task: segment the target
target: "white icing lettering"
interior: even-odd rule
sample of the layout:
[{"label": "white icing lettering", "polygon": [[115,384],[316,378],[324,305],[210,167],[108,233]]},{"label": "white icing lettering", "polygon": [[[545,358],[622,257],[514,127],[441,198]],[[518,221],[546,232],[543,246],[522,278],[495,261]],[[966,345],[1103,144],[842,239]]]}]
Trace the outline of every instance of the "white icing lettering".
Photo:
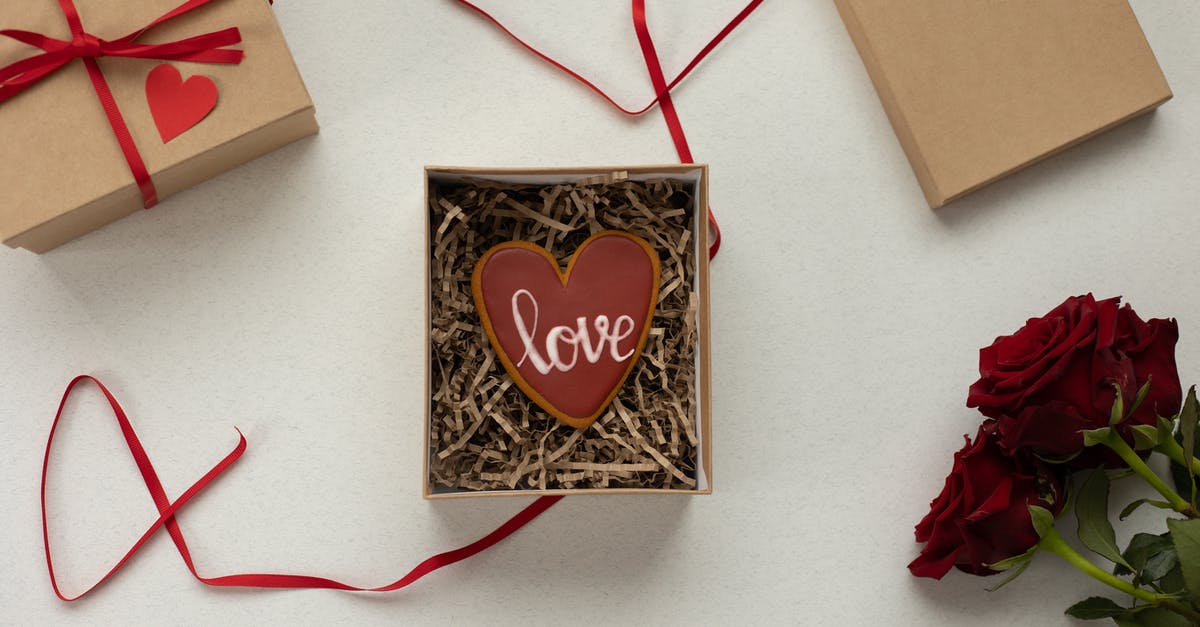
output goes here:
[{"label": "white icing lettering", "polygon": [[[570,327],[562,326],[551,327],[546,339],[546,350],[549,361],[562,371],[568,371],[574,367],[577,361],[579,352],[578,337]],[[571,357],[569,362],[562,360],[559,353],[560,343],[565,343],[571,347]]]},{"label": "white icing lettering", "polygon": [[[546,335],[544,354],[539,350],[535,340],[538,325],[539,307],[536,299],[527,289],[518,289],[511,298],[513,319],[525,352],[516,365],[520,368],[527,359],[540,374],[546,375],[555,369],[564,372],[571,371],[578,362],[581,354],[588,363],[595,364],[602,358],[607,344],[609,356],[618,363],[626,361],[635,354],[634,348],[622,353],[618,344],[633,334],[636,324],[631,316],[621,315],[613,322],[605,315],[597,315],[592,324],[595,334],[595,342],[585,317],[576,317],[576,328],[563,325],[552,327]],[[521,310],[522,299],[527,299],[532,306],[532,324],[528,323]],[[564,358],[563,347],[569,347],[569,360]]]},{"label": "white icing lettering", "polygon": [[[538,305],[536,300],[528,290],[520,289],[513,294],[512,301],[512,309],[513,317],[519,335],[525,348],[525,352],[521,359],[516,363],[519,368],[528,357],[538,372],[544,375],[550,373],[551,367],[541,356],[534,347],[532,333],[536,329],[538,321]],[[526,327],[524,319],[520,311],[520,298],[523,295],[529,298],[533,306],[533,324],[532,329]]]},{"label": "white icing lettering", "polygon": [[[629,315],[623,315],[618,317],[614,326],[613,334],[609,336],[611,339],[610,349],[612,358],[616,361],[621,362],[626,360],[633,355],[634,351],[632,349],[626,353],[622,354],[618,353],[618,342],[629,337],[633,332],[635,325],[634,321]],[[622,323],[627,323],[627,327],[625,331],[621,331]]]}]

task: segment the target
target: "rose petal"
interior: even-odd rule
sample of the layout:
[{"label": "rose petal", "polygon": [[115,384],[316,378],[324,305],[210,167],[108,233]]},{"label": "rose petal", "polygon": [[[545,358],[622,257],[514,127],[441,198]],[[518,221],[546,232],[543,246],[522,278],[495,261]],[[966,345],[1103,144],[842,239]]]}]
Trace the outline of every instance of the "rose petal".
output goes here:
[{"label": "rose petal", "polygon": [[1003,479],[988,498],[982,503],[975,507],[973,511],[966,516],[965,520],[969,522],[975,522],[987,517],[1001,512],[1010,505],[1010,501],[1013,487],[1013,477],[1010,476]]},{"label": "rose petal", "polygon": [[914,576],[931,578],[939,580],[948,573],[955,563],[959,549],[940,555],[933,555],[924,551],[907,566]]}]

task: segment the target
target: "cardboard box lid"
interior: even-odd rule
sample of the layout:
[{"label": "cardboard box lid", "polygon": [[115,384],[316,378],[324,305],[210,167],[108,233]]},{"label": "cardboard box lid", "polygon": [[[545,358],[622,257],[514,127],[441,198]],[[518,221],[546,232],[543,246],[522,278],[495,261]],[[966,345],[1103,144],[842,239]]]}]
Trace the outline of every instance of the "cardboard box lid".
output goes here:
[{"label": "cardboard box lid", "polygon": [[936,207],[1099,132],[1151,109],[1171,98],[1171,92],[1127,0],[913,0],[835,0],[931,206]]},{"label": "cardboard box lid", "polygon": [[[164,145],[151,118],[145,94],[145,78],[161,60],[126,58],[100,58],[99,63],[151,177],[206,152],[298,112],[313,107],[268,3],[258,0],[220,0],[153,29],[138,41],[148,43],[173,41],[234,26],[240,30],[245,59],[238,65],[170,61],[184,76],[208,75],[220,91],[215,109],[196,126]],[[81,61],[75,60],[0,107],[0,197],[0,240],[7,240],[88,203],[125,191],[130,198],[137,196],[135,182]],[[99,0],[75,0],[85,29],[101,38],[119,38],[179,5],[179,0],[143,0],[117,3]],[[63,39],[71,39],[67,24],[58,3],[41,0],[6,0],[0,4],[0,27],[28,30]],[[0,37],[0,67],[35,54],[40,50]],[[169,177],[154,178],[161,199],[172,194],[180,186]]]}]

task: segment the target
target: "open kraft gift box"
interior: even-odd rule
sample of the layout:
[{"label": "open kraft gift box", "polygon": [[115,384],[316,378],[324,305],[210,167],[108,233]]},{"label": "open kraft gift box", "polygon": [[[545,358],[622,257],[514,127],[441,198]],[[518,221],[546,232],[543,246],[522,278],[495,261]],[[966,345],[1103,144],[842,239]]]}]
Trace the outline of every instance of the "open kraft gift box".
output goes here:
[{"label": "open kraft gift box", "polygon": [[[710,494],[712,473],[708,290],[707,167],[703,165],[668,165],[522,169],[498,168],[426,167],[425,174],[427,234],[427,381],[429,396],[425,422],[423,495],[427,498],[503,495],[605,493]],[[477,304],[489,275],[483,270],[498,249],[519,248],[541,268],[493,275],[520,282],[541,272],[562,281],[560,289],[592,285],[580,276],[619,272],[615,263],[602,268],[590,243],[607,239],[620,244],[641,240],[645,253],[633,247],[633,255],[654,260],[657,283],[643,327],[641,352],[626,344],[633,359],[606,404],[598,404],[591,421],[565,422],[522,377],[510,373],[530,355],[529,342],[519,362],[507,350],[496,351],[495,309]],[[593,324],[608,330],[606,315],[588,322],[580,315],[576,334],[568,330],[556,337],[575,339]],[[587,289],[614,315],[613,333],[623,328],[607,297],[596,297],[605,288]],[[511,291],[513,318],[518,318],[519,290]],[[526,315],[537,328],[537,301],[529,296],[534,309]],[[550,307],[542,307],[543,323],[551,318]],[[575,344],[572,360],[585,353]],[[613,358],[617,358],[617,340],[612,341]]]}]

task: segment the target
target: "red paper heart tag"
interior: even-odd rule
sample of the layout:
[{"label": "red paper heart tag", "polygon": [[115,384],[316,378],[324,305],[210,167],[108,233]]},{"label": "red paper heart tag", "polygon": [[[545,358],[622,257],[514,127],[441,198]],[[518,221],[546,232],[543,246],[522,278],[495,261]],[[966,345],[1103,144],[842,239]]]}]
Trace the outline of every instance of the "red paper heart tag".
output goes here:
[{"label": "red paper heart tag", "polygon": [[580,429],[590,426],[611,402],[633,368],[646,340],[657,301],[660,273],[659,255],[645,240],[623,231],[602,231],[582,242],[563,273],[554,257],[544,249],[528,242],[510,241],[491,247],[476,264],[472,278],[473,295],[483,326],[501,362],[524,393],[540,407],[564,423]]},{"label": "red paper heart tag", "polygon": [[145,86],[147,99],[151,113],[163,142],[166,143],[193,127],[207,116],[216,105],[218,93],[216,85],[210,78],[203,76],[193,76],[184,81],[180,73],[174,66],[164,63],[153,68],[147,77]]}]

